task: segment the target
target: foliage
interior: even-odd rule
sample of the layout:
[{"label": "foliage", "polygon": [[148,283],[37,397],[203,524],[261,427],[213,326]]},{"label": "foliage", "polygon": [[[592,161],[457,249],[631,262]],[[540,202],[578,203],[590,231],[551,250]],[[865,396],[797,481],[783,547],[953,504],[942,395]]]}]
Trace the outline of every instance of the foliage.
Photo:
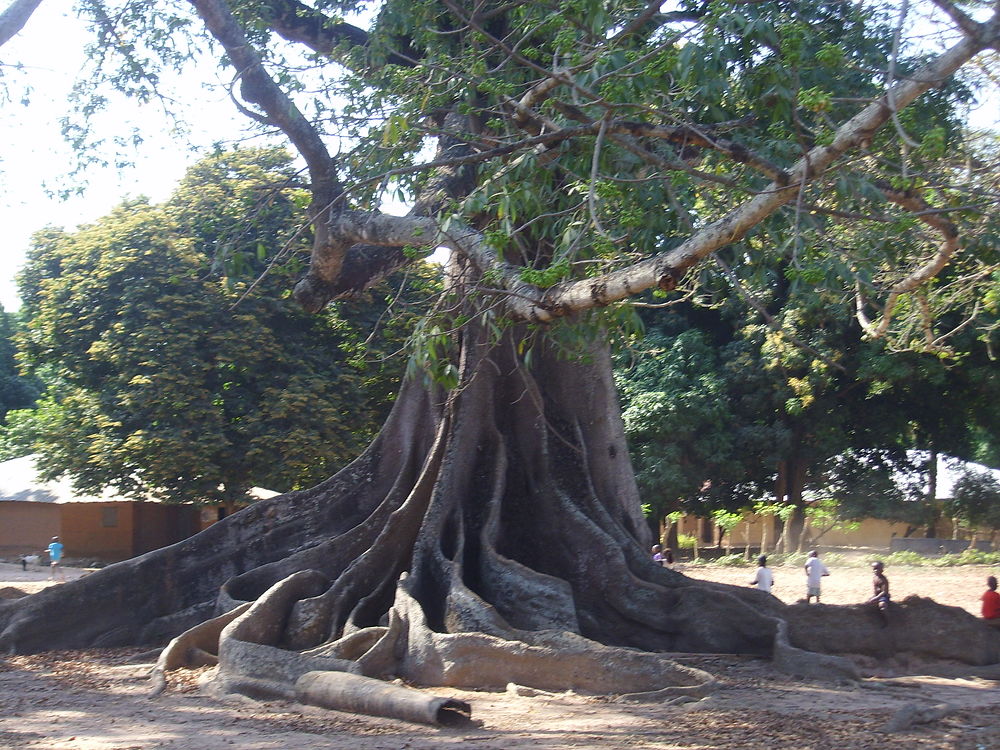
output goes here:
[{"label": "foliage", "polygon": [[402,366],[383,364],[366,372],[362,364],[363,336],[372,336],[376,353],[401,344],[374,324],[382,308],[378,299],[355,303],[355,312],[310,317],[295,307],[276,278],[268,277],[247,295],[249,279],[239,269],[264,270],[272,261],[302,251],[305,240],[297,234],[303,219],[298,186],[286,154],[277,150],[244,150],[213,155],[196,164],[167,203],[155,207],[142,200],[124,204],[97,222],[70,234],[52,229],[39,234],[21,281],[28,324],[22,340],[25,359],[37,370],[48,368],[51,385],[28,436],[46,474],[69,473],[78,488],[94,491],[110,484],[124,494],[178,500],[239,500],[252,485],[284,490],[312,485],[356,455],[386,412],[385,381],[396,381]]},{"label": "foliage", "polygon": [[745,400],[735,393],[733,377],[741,368],[728,366],[729,361],[741,359],[743,352],[738,348],[717,348],[706,330],[689,329],[672,338],[654,328],[625,355],[620,356],[615,378],[622,398],[624,423],[641,493],[656,513],[663,514],[681,505],[691,512],[717,507],[735,509],[760,492],[772,473],[776,458],[775,447],[783,437],[737,407],[747,403],[749,412],[755,408],[751,385],[744,392]]},{"label": "foliage", "polygon": [[925,526],[933,521],[935,508],[923,494],[926,466],[911,463],[905,452],[881,450],[850,450],[831,458],[825,465],[826,490],[837,505],[836,516],[847,521],[858,521],[868,518]]},{"label": "foliage", "polygon": [[938,556],[926,556],[910,551],[898,551],[879,558],[888,566],[893,565],[921,567],[952,567],[964,565],[1000,565],[1000,551],[991,552],[975,549],[968,549],[958,553],[946,554]]},{"label": "foliage", "polygon": [[24,409],[30,407],[38,396],[40,388],[37,379],[25,376],[20,373],[15,358],[15,347],[13,339],[17,326],[15,316],[5,312],[0,306],[0,426],[6,422],[8,413],[12,410]]},{"label": "foliage", "polygon": [[746,567],[751,566],[750,562],[746,560],[742,554],[727,554],[706,562],[705,564],[714,566],[725,567]]},{"label": "foliage", "polygon": [[1000,528],[1000,481],[991,473],[972,470],[967,468],[956,481],[953,487],[950,511],[953,516],[958,518],[972,528],[987,528],[995,531]]},{"label": "foliage", "polygon": [[[649,333],[620,358],[616,376],[622,396],[626,428],[643,498],[655,513],[677,507],[707,515],[713,510],[746,507],[759,498],[788,498],[804,510],[807,494],[836,500],[843,521],[872,517],[918,525],[930,524],[936,510],[921,496],[926,467],[910,465],[906,450],[925,444],[961,457],[973,454],[982,434],[992,433],[1000,422],[1000,374],[974,336],[955,336],[956,357],[943,359],[930,353],[890,352],[882,343],[863,340],[840,296],[760,290],[781,330],[759,321],[758,312],[738,297],[725,297],[720,289],[715,310],[699,310],[682,304],[648,319]],[[725,284],[724,278],[706,279],[706,284]]]},{"label": "foliage", "polygon": [[693,549],[696,545],[697,540],[695,536],[680,533],[677,537],[677,545],[679,549]]},{"label": "foliage", "polygon": [[860,521],[852,519],[845,518],[840,503],[832,498],[820,498],[808,504],[805,509],[805,515],[810,525],[809,541],[810,545],[815,547],[819,540],[828,532],[836,529],[846,531],[853,531],[860,527]]},{"label": "foliage", "polygon": [[[823,552],[822,561],[830,568],[857,567],[869,567],[876,559],[881,561],[888,567],[953,567],[967,565],[1000,565],[1000,551],[986,551],[975,549],[969,549],[958,553],[935,556],[926,556],[910,551],[898,551],[876,557],[864,557],[850,556],[832,552]],[[698,560],[688,560],[683,563],[689,565],[731,567],[744,567],[749,564],[741,555],[734,554],[711,558],[703,557]],[[801,569],[808,557],[802,553],[768,553],[768,565],[775,568],[786,567]]]},{"label": "foliage", "polygon": [[[711,567],[752,567],[756,565],[756,560],[749,561],[741,554],[729,554],[713,558],[703,557],[696,560],[688,560],[683,563],[687,565],[695,565]],[[773,568],[782,567],[802,568],[808,557],[803,553],[767,553],[768,566]],[[849,567],[863,564],[862,563],[839,553],[824,553],[822,558],[827,567]]]}]

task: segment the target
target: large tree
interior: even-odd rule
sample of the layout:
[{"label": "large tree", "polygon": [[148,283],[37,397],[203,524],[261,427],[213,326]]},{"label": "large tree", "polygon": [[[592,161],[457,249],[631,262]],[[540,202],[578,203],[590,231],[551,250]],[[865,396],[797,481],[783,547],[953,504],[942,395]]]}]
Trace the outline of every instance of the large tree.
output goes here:
[{"label": "large tree", "polygon": [[[302,253],[302,188],[282,149],[244,149],[208,156],[193,166],[168,202],[155,207],[142,200],[128,202],[101,219],[74,232],[49,230],[39,233],[20,281],[26,327],[21,346],[25,361],[48,378],[51,386],[29,429],[24,416],[16,430],[31,437],[25,448],[38,455],[43,475],[70,475],[78,489],[95,492],[112,485],[122,494],[176,501],[241,502],[254,485],[285,491],[313,485],[358,455],[388,411],[383,380],[399,380],[404,357],[365,365],[358,351],[367,338],[369,357],[404,345],[375,322],[386,304],[366,299],[337,311],[309,316],[287,298],[285,276],[271,276],[249,293],[238,269],[264,269],[276,252],[293,257]],[[415,295],[399,286],[384,285],[380,292],[405,308]]]},{"label": "large tree", "polygon": [[[730,269],[712,283],[739,285],[712,307],[677,304],[669,310],[642,311],[650,330],[621,355],[615,375],[623,395],[623,414],[644,505],[659,514],[681,508],[707,516],[711,510],[747,508],[764,497],[796,506],[796,521],[802,521],[808,496],[827,495],[833,484],[849,518],[880,517],[918,522],[932,509],[894,485],[895,475],[925,472],[926,466],[912,467],[908,451],[925,448],[970,459],[980,433],[995,432],[1000,419],[997,409],[1000,381],[995,365],[975,332],[961,331],[951,338],[951,351],[891,351],[883,341],[867,339],[853,322],[849,302],[821,287],[789,295],[788,285],[740,281]],[[978,328],[990,328],[996,319],[994,311],[980,311],[974,316]],[[787,269],[787,255],[774,258]]]},{"label": "large tree", "polygon": [[24,409],[30,407],[38,397],[40,388],[37,379],[26,376],[20,372],[15,356],[16,349],[14,339],[18,323],[16,317],[6,312],[0,305],[0,424],[5,423],[7,414],[12,410]]},{"label": "large tree", "polygon": [[[265,127],[282,131],[309,171],[313,240],[310,266],[294,294],[308,311],[352,295],[437,245],[452,251],[446,294],[417,334],[423,344],[381,433],[353,464],[317,487],[255,505],[190,540],[0,610],[2,648],[20,650],[161,640],[226,609],[240,616],[221,633],[219,684],[247,692],[288,694],[288,682],[310,670],[350,669],[433,684],[494,685],[512,682],[624,692],[699,682],[704,677],[672,665],[661,651],[700,650],[770,654],[803,673],[850,672],[843,662],[793,651],[817,626],[797,627],[803,614],[758,591],[703,586],[651,563],[612,380],[606,341],[629,314],[624,302],[645,290],[682,291],[697,281],[697,264],[726,247],[729,263],[749,263],[781,244],[796,248],[795,259],[857,298],[857,320],[867,333],[909,347],[914,329],[922,346],[944,348],[943,312],[960,308],[988,278],[982,258],[970,256],[961,299],[933,281],[962,247],[961,229],[991,209],[992,194],[966,189],[962,171],[929,175],[922,154],[933,147],[964,153],[953,111],[963,92],[953,74],[1000,44],[1000,17],[978,22],[950,1],[937,3],[953,28],[954,44],[937,55],[908,49],[878,15],[850,2],[683,3],[673,9],[628,0],[490,3],[387,0],[367,30],[338,18],[354,4],[192,0],[198,24],[216,40],[237,77],[241,109]],[[154,80],[143,66],[164,47],[165,20],[153,2],[102,14],[103,40],[122,44],[131,87]],[[942,639],[920,639],[918,620],[881,634],[876,619],[861,611],[844,613],[823,648],[946,648]],[[856,221],[885,234],[901,221],[924,240],[916,254],[890,245],[828,243],[830,225]],[[963,620],[961,644],[951,655],[982,662],[1000,659],[996,635]],[[400,189],[413,203],[407,217],[384,215],[376,206],[385,189]],[[73,631],[60,625],[67,596],[73,596]],[[318,63],[318,77],[294,78],[297,64]],[[917,121],[934,139],[916,143],[906,130]],[[175,657],[218,626],[194,630]],[[299,106],[319,90],[343,98]],[[327,134],[352,138],[332,151]],[[115,19],[136,27],[115,35]]]}]

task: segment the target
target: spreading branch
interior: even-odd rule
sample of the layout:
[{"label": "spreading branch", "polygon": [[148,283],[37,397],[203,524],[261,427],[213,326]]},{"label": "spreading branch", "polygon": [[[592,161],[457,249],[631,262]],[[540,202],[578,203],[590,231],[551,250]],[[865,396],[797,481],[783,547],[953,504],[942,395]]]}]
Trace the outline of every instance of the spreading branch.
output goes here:
[{"label": "spreading branch", "polygon": [[40,4],[42,0],[13,0],[9,7],[0,16],[0,47],[8,41],[20,31]]},{"label": "spreading branch", "polygon": [[[857,295],[856,316],[863,330],[872,338],[881,338],[885,336],[892,321],[896,306],[901,296],[917,289],[923,284],[936,276],[944,268],[959,249],[959,234],[956,226],[939,213],[934,213],[931,207],[919,196],[909,191],[898,191],[886,185],[878,185],[887,200],[911,212],[923,223],[942,236],[937,250],[933,257],[891,287],[882,311],[881,321],[875,326],[865,312],[865,298],[860,289]],[[929,344],[934,342],[929,330],[929,314],[924,307],[925,337]]]},{"label": "spreading branch", "polygon": [[[516,268],[498,256],[477,230],[453,222],[444,232],[435,220],[427,218],[386,216],[376,212],[341,212],[330,224],[330,233],[345,242],[385,246],[426,246],[430,243],[445,246],[464,254],[482,271],[500,279],[502,288],[511,294],[508,313],[512,318],[544,322],[578,311],[610,304],[655,287],[672,290],[685,271],[722,247],[736,241],[799,194],[802,185],[819,177],[839,156],[871,139],[874,132],[890,120],[893,110],[885,94],[840,127],[829,145],[816,147],[754,197],[698,231],[678,247],[619,270],[590,279],[563,282],[543,292],[521,281]],[[985,48],[984,40],[965,39],[894,87],[891,95],[897,108],[904,108],[926,91],[942,83],[960,67]],[[951,239],[930,262],[903,281],[893,299],[938,273],[954,252]],[[929,225],[940,229],[951,224],[936,214],[927,212],[927,205],[912,206]],[[899,193],[889,199],[908,202],[919,200]],[[692,132],[671,128],[673,136],[692,137]],[[657,129],[643,125],[642,134],[648,137],[657,133]],[[706,138],[699,145],[712,145]]]},{"label": "spreading branch", "polygon": [[[774,181],[757,195],[697,232],[673,250],[662,253],[623,269],[591,279],[563,282],[548,290],[540,302],[553,316],[609,304],[658,286],[669,286],[687,270],[720,248],[739,240],[762,221],[797,196],[801,184],[814,179],[846,152],[870,140],[873,133],[890,119],[893,109],[888,105],[888,94],[871,104],[839,128],[830,144],[813,148],[788,171],[789,182],[784,184]],[[996,40],[982,37],[975,39],[967,37],[905,80],[899,82],[892,88],[892,98],[898,110],[906,107],[922,94],[942,83],[963,65]]]},{"label": "spreading branch", "polygon": [[322,216],[332,207],[336,206],[343,189],[336,176],[336,165],[319,133],[266,71],[260,56],[250,43],[225,0],[190,0],[210,32],[222,45],[241,78],[241,93],[244,99],[260,107],[269,123],[279,128],[289,139],[306,162],[310,177],[312,198],[309,213],[315,227],[313,252],[311,262],[325,276],[335,278],[340,272],[346,248],[335,245],[325,231]]}]

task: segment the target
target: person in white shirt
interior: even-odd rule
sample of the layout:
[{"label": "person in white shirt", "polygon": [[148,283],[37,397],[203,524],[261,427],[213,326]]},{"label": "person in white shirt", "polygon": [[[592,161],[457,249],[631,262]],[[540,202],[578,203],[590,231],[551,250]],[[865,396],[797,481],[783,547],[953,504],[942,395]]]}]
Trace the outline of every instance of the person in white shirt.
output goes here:
[{"label": "person in white shirt", "polygon": [[810,551],[804,567],[807,577],[807,591],[806,604],[815,596],[816,603],[820,603],[821,581],[821,577],[829,575],[829,571],[819,558],[816,550]]},{"label": "person in white shirt", "polygon": [[758,567],[756,571],[754,579],[750,581],[750,585],[755,586],[760,590],[765,592],[770,593],[773,585],[773,574],[771,569],[766,566],[767,559],[765,555],[761,555],[758,559]]}]

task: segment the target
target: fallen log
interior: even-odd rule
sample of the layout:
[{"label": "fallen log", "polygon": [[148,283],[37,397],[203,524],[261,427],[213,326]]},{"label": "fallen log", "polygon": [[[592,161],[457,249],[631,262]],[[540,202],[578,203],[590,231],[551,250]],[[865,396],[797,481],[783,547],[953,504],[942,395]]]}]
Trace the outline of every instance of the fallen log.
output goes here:
[{"label": "fallen log", "polygon": [[471,709],[468,703],[455,699],[430,695],[417,690],[387,683],[379,680],[345,672],[313,671],[303,675],[295,682],[295,697],[300,702],[325,708],[435,725],[456,726],[468,723],[471,717]]}]

